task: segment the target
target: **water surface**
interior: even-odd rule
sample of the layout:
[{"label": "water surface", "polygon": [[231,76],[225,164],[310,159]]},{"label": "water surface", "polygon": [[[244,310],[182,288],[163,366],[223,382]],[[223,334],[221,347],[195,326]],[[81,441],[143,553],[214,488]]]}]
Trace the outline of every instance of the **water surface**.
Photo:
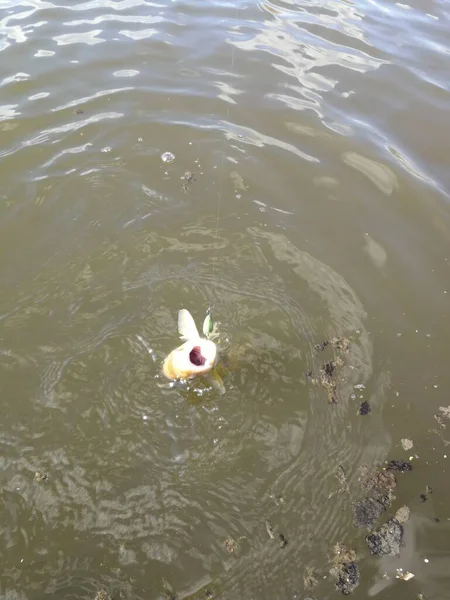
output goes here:
[{"label": "water surface", "polygon": [[[112,598],[157,600],[171,589],[180,598],[260,599],[337,598],[330,571],[333,546],[340,541],[357,551],[361,580],[352,597],[442,600],[450,587],[448,434],[432,416],[448,404],[449,274],[449,152],[448,7],[444,1],[217,1],[97,0],[57,4],[42,0],[0,1],[0,199],[0,312],[1,422],[0,587],[2,597],[21,600],[94,599],[101,589]],[[400,557],[384,559],[369,555],[363,531],[354,527],[350,502],[363,496],[358,480],[360,466],[412,456],[413,471],[397,475],[396,499],[379,524],[406,503],[411,510]],[[185,306],[200,323],[210,302],[220,327],[226,396],[222,397],[206,383],[170,388],[160,373],[161,360],[178,342],[176,311]],[[336,405],[310,379],[335,354],[345,361],[336,374]],[[349,339],[350,351],[314,353],[315,345],[334,337]],[[315,567],[320,581],[314,590],[303,590],[305,568]],[[350,491],[340,491],[336,468],[344,468]],[[409,583],[395,579],[399,567],[416,575]],[[363,399],[372,407],[367,416],[357,414]],[[413,439],[413,451],[402,450],[401,438]],[[419,498],[429,484],[433,491],[425,503]],[[273,524],[274,540],[266,533],[266,518]],[[174,162],[160,160],[165,151],[175,154]],[[278,533],[286,536],[288,545],[280,549]],[[184,172],[196,174],[188,184]]]}]

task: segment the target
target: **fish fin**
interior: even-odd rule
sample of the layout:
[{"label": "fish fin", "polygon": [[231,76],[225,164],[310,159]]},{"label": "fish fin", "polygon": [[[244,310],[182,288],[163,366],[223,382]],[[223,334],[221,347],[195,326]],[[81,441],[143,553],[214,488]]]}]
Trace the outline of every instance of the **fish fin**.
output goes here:
[{"label": "fish fin", "polygon": [[181,309],[178,314],[178,329],[181,339],[187,340],[199,338],[199,334],[194,320],[190,312],[186,309]]},{"label": "fish fin", "polygon": [[224,395],[226,391],[224,384],[222,379],[215,368],[210,371],[209,376],[210,379],[214,387],[219,391],[220,395]]}]

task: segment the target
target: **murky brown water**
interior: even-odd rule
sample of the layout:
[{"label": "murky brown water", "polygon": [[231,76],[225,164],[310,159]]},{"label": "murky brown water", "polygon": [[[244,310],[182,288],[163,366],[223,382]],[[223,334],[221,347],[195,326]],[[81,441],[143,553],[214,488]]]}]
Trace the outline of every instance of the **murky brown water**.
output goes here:
[{"label": "murky brown water", "polygon": [[[330,571],[333,546],[339,541],[356,550],[361,579],[353,598],[450,599],[449,432],[432,417],[449,402],[450,205],[449,200],[449,8],[444,1],[418,0],[403,4],[375,1],[258,2],[109,0],[64,3],[0,0],[0,131],[1,416],[0,594],[5,599],[94,599],[100,589],[113,598],[156,600],[172,589],[178,598],[245,600],[325,599],[338,597]],[[363,537],[368,533],[353,526],[351,502],[365,496],[358,482],[361,466],[414,456],[412,472],[397,473],[396,499],[377,523],[378,527],[405,504],[412,510],[398,558],[371,556]],[[201,382],[188,388],[168,388],[159,371],[162,358],[179,343],[176,325],[177,309],[187,307],[200,322],[211,300],[222,335],[225,397]],[[334,354],[330,346],[315,356],[313,346],[334,336],[349,338],[351,346],[336,374],[338,404],[328,404],[327,390],[309,381]],[[303,589],[305,568],[315,567],[319,583],[312,591]],[[411,581],[395,579],[399,568],[415,573]],[[344,469],[349,491],[335,477],[338,466]],[[372,407],[367,416],[357,414],[363,399]],[[413,439],[413,450],[402,449],[401,438]],[[174,152],[175,162],[163,163],[161,154]],[[182,178],[187,170],[196,174],[189,184]],[[288,546],[280,549],[279,532],[287,538]],[[427,484],[433,490],[422,503]],[[269,518],[275,538],[267,533]]]}]

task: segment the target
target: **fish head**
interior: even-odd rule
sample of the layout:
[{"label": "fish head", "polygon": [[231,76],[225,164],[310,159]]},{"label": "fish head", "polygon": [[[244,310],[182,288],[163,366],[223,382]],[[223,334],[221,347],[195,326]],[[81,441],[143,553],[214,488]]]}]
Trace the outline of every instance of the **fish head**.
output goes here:
[{"label": "fish head", "polygon": [[166,376],[171,379],[188,379],[209,373],[215,366],[217,359],[217,346],[213,341],[199,337],[187,341],[179,347],[171,352],[164,362],[163,367],[163,371]]}]

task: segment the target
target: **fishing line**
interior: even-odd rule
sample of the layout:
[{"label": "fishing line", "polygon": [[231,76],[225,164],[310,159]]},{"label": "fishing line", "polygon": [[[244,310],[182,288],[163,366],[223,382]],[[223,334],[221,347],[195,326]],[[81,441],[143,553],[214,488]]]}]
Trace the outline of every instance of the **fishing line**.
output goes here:
[{"label": "fishing line", "polygon": [[[212,304],[213,284],[218,250],[217,245],[219,226],[221,202],[222,198],[224,178],[225,147],[226,141],[226,130],[224,134],[222,146],[222,154],[220,172],[221,170],[217,205],[216,224],[214,240],[216,247],[213,256],[211,276],[209,305],[207,311],[207,315],[211,315],[212,309]],[[231,62],[231,71],[234,67],[235,49],[235,44],[232,45]],[[226,108],[225,124],[228,124],[229,112],[229,104],[227,101]],[[235,18],[237,21],[237,8],[236,6]]]}]

